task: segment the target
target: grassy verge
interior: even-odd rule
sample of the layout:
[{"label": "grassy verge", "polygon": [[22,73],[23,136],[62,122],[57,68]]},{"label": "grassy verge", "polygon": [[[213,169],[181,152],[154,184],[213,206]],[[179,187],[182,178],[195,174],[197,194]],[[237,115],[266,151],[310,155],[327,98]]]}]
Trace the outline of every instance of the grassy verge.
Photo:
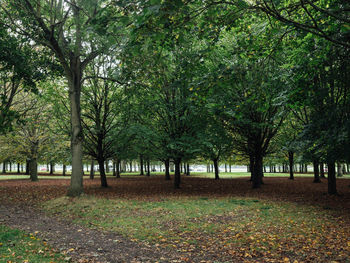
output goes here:
[{"label": "grassy verge", "polygon": [[64,256],[54,252],[51,248],[47,246],[46,242],[41,241],[33,235],[28,235],[23,232],[19,230],[13,229],[3,225],[0,225],[0,262],[19,262],[26,263],[33,262],[37,263],[44,262],[57,263],[64,262]]},{"label": "grassy verge", "polygon": [[174,248],[180,253],[205,253],[220,254],[222,259],[228,260],[233,256],[248,258],[264,257],[274,259],[302,260],[318,262],[323,262],[331,259],[346,262],[347,256],[350,252],[350,227],[341,219],[337,218],[333,211],[327,210],[322,211],[314,208],[286,203],[276,203],[252,199],[237,199],[229,198],[215,199],[205,197],[197,198],[180,198],[164,199],[153,201],[137,201],[121,199],[105,199],[86,196],[78,199],[69,199],[64,197],[45,203],[44,208],[51,213],[73,219],[75,222],[89,227],[118,232],[129,238],[161,246]]}]

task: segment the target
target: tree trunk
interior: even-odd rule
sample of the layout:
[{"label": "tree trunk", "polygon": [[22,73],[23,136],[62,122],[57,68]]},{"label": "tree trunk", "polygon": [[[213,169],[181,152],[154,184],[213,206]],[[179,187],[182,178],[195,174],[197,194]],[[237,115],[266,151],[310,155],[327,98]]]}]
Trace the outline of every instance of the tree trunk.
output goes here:
[{"label": "tree trunk", "polygon": [[261,154],[257,153],[255,156],[254,161],[254,165],[253,170],[254,170],[252,183],[252,187],[255,188],[260,188],[261,184],[263,183],[262,179],[263,175],[263,158]]},{"label": "tree trunk", "polygon": [[104,167],[104,163],[105,163],[103,159],[99,159],[98,161],[100,173],[101,185],[101,187],[108,187],[105,171]]},{"label": "tree trunk", "polygon": [[50,162],[50,173],[48,174],[53,175],[54,171],[54,163],[52,162]]},{"label": "tree trunk", "polygon": [[335,162],[330,161],[329,160],[327,164],[328,166],[328,192],[330,195],[334,195],[337,194],[336,185],[336,175],[335,166]]},{"label": "tree trunk", "polygon": [[174,187],[175,189],[179,189],[180,188],[181,178],[180,168],[181,158],[175,158],[174,160],[175,168],[174,183]]},{"label": "tree trunk", "polygon": [[190,166],[188,162],[187,165],[186,173],[187,171],[186,175],[189,176],[190,176]]},{"label": "tree trunk", "polygon": [[120,161],[118,158],[116,161],[116,177],[119,178],[120,178]]},{"label": "tree trunk", "polygon": [[67,165],[63,164],[63,176],[66,176],[66,166]]},{"label": "tree trunk", "polygon": [[170,161],[168,157],[165,161],[165,180],[171,180],[170,175],[170,170],[169,172],[170,168]]},{"label": "tree trunk", "polygon": [[230,174],[232,170],[231,168],[231,164],[229,164],[229,170]]},{"label": "tree trunk", "polygon": [[30,167],[30,160],[28,159],[26,159],[26,168],[25,175],[29,175],[30,171],[29,173]]},{"label": "tree trunk", "polygon": [[5,174],[7,169],[7,165],[5,161],[3,162],[2,173]]},{"label": "tree trunk", "polygon": [[132,173],[133,172],[132,161],[130,163],[130,173]]},{"label": "tree trunk", "polygon": [[109,162],[107,159],[105,162],[106,167],[106,171],[105,171],[107,175],[110,171],[109,170]]},{"label": "tree trunk", "polygon": [[150,162],[151,161],[147,160],[147,176],[150,176]]},{"label": "tree trunk", "polygon": [[113,169],[112,167],[112,174],[115,178],[116,174],[116,164],[115,160],[113,160],[112,165]]},{"label": "tree trunk", "polygon": [[218,159],[213,159],[215,174],[215,180],[219,180],[219,172],[218,163]]},{"label": "tree trunk", "polygon": [[30,160],[30,166],[29,164],[30,170],[29,168],[30,172],[30,180],[34,182],[34,181],[38,181],[37,166],[37,160],[38,159],[34,158]]},{"label": "tree trunk", "polygon": [[144,170],[143,159],[142,155],[140,155],[140,175],[144,175]]},{"label": "tree trunk", "polygon": [[[83,134],[81,122],[81,108],[80,104],[81,90],[82,70],[79,53],[78,55],[77,53],[75,58],[71,60],[70,71],[66,72],[66,74],[69,86],[69,98],[70,102],[71,122],[71,143],[72,165],[72,170],[70,186],[67,195],[70,196],[80,196],[83,192],[83,168],[82,159],[83,153],[82,149],[83,139]],[[77,34],[81,34],[78,31]]]},{"label": "tree trunk", "polygon": [[95,173],[94,168],[94,160],[91,160],[90,169],[90,179],[93,180],[94,178]]},{"label": "tree trunk", "polygon": [[325,178],[324,165],[324,163],[320,163],[320,176],[321,178]]},{"label": "tree trunk", "polygon": [[308,173],[308,166],[309,165],[305,164],[305,168],[304,169],[305,173]]},{"label": "tree trunk", "polygon": [[320,183],[321,181],[319,175],[319,164],[318,160],[314,160],[313,162],[314,172],[314,181],[312,182],[316,183]]},{"label": "tree trunk", "polygon": [[17,174],[20,174],[21,173],[20,168],[20,163],[17,163]]},{"label": "tree trunk", "polygon": [[338,162],[337,165],[337,177],[342,177],[343,175],[343,169],[342,164]]},{"label": "tree trunk", "polygon": [[227,173],[227,164],[225,163],[224,165],[225,173]]},{"label": "tree trunk", "polygon": [[250,177],[250,181],[253,181],[254,173],[254,156],[251,154],[250,153],[249,160],[249,165],[247,166],[247,170],[249,171],[251,175]]},{"label": "tree trunk", "polygon": [[294,180],[294,173],[293,169],[294,161],[294,152],[292,151],[288,151],[289,167],[289,172],[290,176],[289,178],[290,180]]}]

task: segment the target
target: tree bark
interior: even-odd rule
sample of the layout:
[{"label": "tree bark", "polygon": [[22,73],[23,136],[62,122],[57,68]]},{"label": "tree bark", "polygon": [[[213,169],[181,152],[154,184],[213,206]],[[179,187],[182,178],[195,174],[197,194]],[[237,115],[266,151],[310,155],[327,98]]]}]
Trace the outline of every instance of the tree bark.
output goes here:
[{"label": "tree bark", "polygon": [[110,171],[109,170],[109,162],[107,159],[105,162],[106,167],[106,171],[105,171],[107,175]]},{"label": "tree bark", "polygon": [[63,176],[66,176],[66,166],[67,165],[63,164]]},{"label": "tree bark", "polygon": [[314,181],[312,182],[316,183],[320,183],[321,181],[319,175],[319,164],[318,160],[314,160],[313,162],[314,172]]},{"label": "tree bark", "polygon": [[120,178],[120,161],[118,158],[116,161],[116,178]]},{"label": "tree bark", "polygon": [[147,160],[147,176],[150,176],[150,162],[151,161]]},{"label": "tree bark", "polygon": [[320,163],[320,178],[325,178],[324,165],[324,163]]},{"label": "tree bark", "polygon": [[54,163],[52,162],[50,162],[50,173],[48,174],[53,175],[54,171]]},{"label": "tree bark", "polygon": [[90,166],[90,179],[93,180],[94,178],[95,173],[94,168],[94,161],[92,158]]},{"label": "tree bark", "polygon": [[34,182],[34,181],[38,181],[37,166],[37,160],[38,159],[34,158],[30,160],[30,180]]},{"label": "tree bark", "polygon": [[263,158],[261,154],[257,153],[255,155],[254,161],[254,165],[253,170],[254,170],[252,183],[252,187],[255,188],[260,188],[263,183],[262,179],[263,175]]},{"label": "tree bark", "polygon": [[113,160],[112,165],[113,169],[112,167],[112,174],[115,178],[116,174],[116,164],[115,160]]},{"label": "tree bark", "polygon": [[26,168],[25,175],[29,175],[30,171],[29,173],[30,167],[30,160],[28,159],[26,159]]},{"label": "tree bark", "polygon": [[294,173],[293,169],[294,163],[294,152],[292,151],[288,151],[289,167],[289,172],[290,176],[289,178],[290,180],[294,180]]},{"label": "tree bark", "polygon": [[219,172],[218,163],[218,159],[213,159],[215,174],[215,180],[219,180]]},{"label": "tree bark", "polygon": [[144,175],[144,170],[143,159],[142,155],[140,155],[140,175]]},{"label": "tree bark", "polygon": [[338,162],[337,165],[337,177],[342,177],[343,175],[343,169],[342,164]]},{"label": "tree bark", "polygon": [[175,189],[179,189],[180,188],[181,178],[180,168],[181,158],[175,158],[174,160],[175,168],[174,183],[174,187]]},{"label": "tree bark", "polygon": [[190,166],[188,162],[187,165],[186,173],[187,171],[186,175],[189,176],[190,176]]},{"label": "tree bark", "polygon": [[99,159],[98,161],[100,173],[101,185],[101,187],[108,187],[105,171],[104,167],[104,163],[105,163],[103,159]]},{"label": "tree bark", "polygon": [[21,173],[20,168],[20,163],[17,163],[17,174],[20,174]]},{"label": "tree bark", "polygon": [[165,180],[171,180],[170,173],[170,162],[169,158],[167,158],[164,163],[165,163]]},{"label": "tree bark", "polygon": [[333,161],[328,161],[327,165],[328,167],[328,192],[330,195],[334,195],[337,194],[336,185],[336,179],[335,162]]},{"label": "tree bark", "polygon": [[2,165],[2,173],[5,174],[6,172],[6,162],[4,161]]}]

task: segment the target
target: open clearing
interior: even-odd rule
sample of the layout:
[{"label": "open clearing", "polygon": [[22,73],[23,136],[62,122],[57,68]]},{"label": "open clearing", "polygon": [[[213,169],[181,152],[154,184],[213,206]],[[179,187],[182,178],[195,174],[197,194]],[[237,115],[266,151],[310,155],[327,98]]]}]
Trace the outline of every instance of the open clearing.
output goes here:
[{"label": "open clearing", "polygon": [[[101,189],[98,178],[94,180],[85,179],[85,194],[80,198],[64,198],[69,180],[41,180],[35,183],[25,180],[4,180],[0,182],[0,200],[7,212],[1,212],[1,221],[5,224],[22,229],[36,237],[47,239],[47,243],[59,253],[57,260],[67,258],[82,262],[243,262],[349,262],[350,248],[350,179],[341,179],[337,181],[340,195],[332,196],[325,194],[327,190],[326,179],[320,184],[312,184],[312,178],[300,177],[292,181],[284,177],[265,177],[263,188],[253,190],[246,177],[216,181],[206,178],[183,177],[182,189],[174,190],[172,181],[165,181],[163,176],[140,177],[109,178],[109,188]],[[65,226],[65,230],[55,234],[51,232],[61,224]],[[6,244],[6,238],[2,237],[1,243]],[[41,248],[33,251],[43,251]]]}]

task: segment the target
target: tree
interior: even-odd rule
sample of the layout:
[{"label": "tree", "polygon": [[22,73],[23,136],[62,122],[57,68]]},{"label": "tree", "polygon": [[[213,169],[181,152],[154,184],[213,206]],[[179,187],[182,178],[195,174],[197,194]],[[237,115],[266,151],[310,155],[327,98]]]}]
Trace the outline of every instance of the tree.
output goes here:
[{"label": "tree", "polygon": [[111,45],[107,39],[110,32],[108,25],[114,15],[116,10],[111,10],[109,5],[105,5],[105,1],[83,1],[79,0],[65,1],[60,0],[50,1],[28,0],[9,0],[1,4],[1,8],[7,16],[5,23],[9,26],[14,34],[21,34],[25,35],[34,41],[39,45],[49,48],[61,66],[68,83],[68,88],[70,105],[71,125],[72,176],[68,195],[73,196],[78,196],[83,192],[82,161],[82,154],[83,132],[81,124],[81,110],[80,101],[82,82],[84,71],[94,58],[108,49]]}]

